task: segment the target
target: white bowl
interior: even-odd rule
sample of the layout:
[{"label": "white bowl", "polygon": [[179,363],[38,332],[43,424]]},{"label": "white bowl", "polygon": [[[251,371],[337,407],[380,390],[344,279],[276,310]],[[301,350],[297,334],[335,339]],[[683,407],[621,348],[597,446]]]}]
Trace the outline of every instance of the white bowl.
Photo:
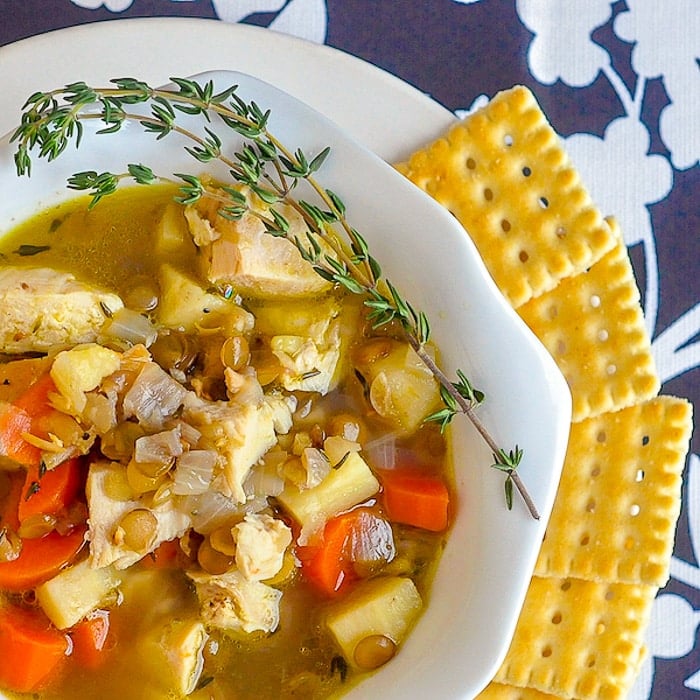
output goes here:
[{"label": "white bowl", "polygon": [[[427,609],[394,661],[349,692],[348,698],[381,697],[385,700],[432,697],[444,700],[473,698],[492,678],[507,651],[531,576],[557,488],[569,435],[571,400],[566,383],[547,352],[503,298],[485,268],[474,245],[456,220],[443,208],[313,109],[274,87],[248,75],[224,70],[194,75],[198,81],[213,80],[217,91],[238,83],[240,96],[272,111],[268,127],[284,144],[313,155],[329,144],[332,150],[317,178],[341,197],[347,206],[349,220],[365,237],[387,276],[417,308],[426,311],[448,377],[461,368],[488,397],[478,411],[499,444],[508,450],[517,444],[525,450],[519,472],[540,511],[540,520],[533,520],[516,494],[512,512],[505,507],[502,473],[490,468],[491,453],[464,416],[454,419],[451,433],[457,489],[456,518],[434,582]],[[127,162],[142,162],[160,173],[197,172],[203,168],[184,152],[176,135],[157,143],[130,123],[118,135],[98,136],[88,127],[80,150],[71,147],[54,163],[34,160],[31,178],[18,179],[12,157],[14,149],[5,136],[0,145],[0,235],[37,211],[75,194],[64,186],[67,176],[84,169],[123,171]],[[239,139],[233,133],[224,139],[225,149],[238,149]]]}]

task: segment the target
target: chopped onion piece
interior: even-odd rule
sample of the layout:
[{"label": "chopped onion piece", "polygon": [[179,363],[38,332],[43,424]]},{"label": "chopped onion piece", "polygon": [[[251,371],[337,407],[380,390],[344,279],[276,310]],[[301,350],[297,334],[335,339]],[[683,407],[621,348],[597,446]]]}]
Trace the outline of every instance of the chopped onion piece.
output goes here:
[{"label": "chopped onion piece", "polygon": [[369,512],[362,512],[360,517],[361,521],[360,527],[354,528],[351,545],[351,558],[353,562],[353,566],[358,574],[363,577],[370,576],[378,571],[395,557],[396,551],[391,524],[379,516]]},{"label": "chopped onion piece", "polygon": [[173,489],[173,493],[177,495],[192,495],[203,494],[209,489],[213,476],[213,472],[217,459],[217,453],[213,450],[192,450],[182,454],[176,461],[175,475]]},{"label": "chopped onion piece", "polygon": [[179,428],[173,429],[139,437],[135,442],[134,451],[134,457],[135,461],[140,463],[165,464],[172,462],[173,458],[182,455],[183,451],[180,432]]},{"label": "chopped onion piece", "polygon": [[265,497],[270,496],[277,496],[283,491],[285,481],[279,473],[278,464],[271,464],[263,463],[254,467],[249,473],[244,484],[244,488],[246,495],[250,498],[261,496]]},{"label": "chopped onion piece", "polygon": [[217,490],[213,486],[203,494],[186,496],[182,505],[183,510],[189,513],[192,519],[193,528],[199,533],[205,535],[241,516],[242,512],[238,503]]},{"label": "chopped onion piece", "polygon": [[127,308],[122,308],[113,313],[102,329],[102,334],[108,338],[114,338],[119,341],[123,341],[131,345],[143,344],[147,347],[153,344],[157,337],[157,330],[148,318],[140,313]]},{"label": "chopped onion piece", "polygon": [[363,450],[367,457],[368,463],[373,467],[379,469],[393,469],[396,465],[397,450],[396,443],[396,436],[393,434],[389,434],[369,442],[364,446]]},{"label": "chopped onion piece", "polygon": [[312,488],[320,484],[326,477],[330,473],[331,467],[329,460],[318,448],[308,447],[303,450],[301,457],[301,462],[306,472],[306,481],[304,485],[305,488]]},{"label": "chopped onion piece", "polygon": [[183,403],[187,395],[187,390],[154,362],[146,362],[142,368],[123,400],[124,413],[126,418],[135,417],[145,426],[153,428],[160,428],[163,424],[165,419],[173,416]]}]

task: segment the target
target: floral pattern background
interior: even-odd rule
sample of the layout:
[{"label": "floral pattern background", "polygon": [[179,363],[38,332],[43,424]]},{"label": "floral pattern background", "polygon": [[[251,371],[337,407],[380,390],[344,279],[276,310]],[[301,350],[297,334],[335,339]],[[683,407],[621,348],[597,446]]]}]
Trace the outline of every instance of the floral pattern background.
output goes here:
[{"label": "floral pattern background", "polygon": [[[536,94],[603,212],[617,216],[631,253],[644,303],[646,320],[664,392],[686,396],[700,408],[700,137],[700,8],[697,0],[434,0],[406,3],[358,0],[51,0],[3,0],[0,45],[59,27],[119,17],[159,15],[217,18],[226,22],[247,22],[334,46],[376,64],[426,92],[461,117],[498,90],[519,82],[528,85]],[[694,435],[686,471],[683,506],[668,586],[657,597],[648,634],[649,652],[631,700],[680,700],[700,697],[700,440]]]}]

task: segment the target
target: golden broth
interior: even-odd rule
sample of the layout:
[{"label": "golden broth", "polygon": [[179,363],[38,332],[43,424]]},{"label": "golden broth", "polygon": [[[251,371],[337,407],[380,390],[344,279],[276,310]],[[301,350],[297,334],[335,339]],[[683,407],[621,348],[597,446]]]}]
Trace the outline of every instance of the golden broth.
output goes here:
[{"label": "golden broth", "polygon": [[[232,635],[212,629],[202,651],[204,665],[192,698],[273,699],[292,697],[327,698],[344,691],[363,676],[350,668],[325,625],[325,616],[335,600],[320,594],[304,577],[297,558],[293,574],[283,583],[279,628],[271,634]],[[44,266],[71,272],[79,279],[112,290],[126,299],[136,279],[156,280],[164,258],[158,253],[157,228],[173,194],[172,188],[130,188],[109,197],[88,211],[85,198],[42,212],[0,239],[0,257],[5,265],[31,267]],[[46,699],[91,698],[150,698],[175,697],[167,667],[167,651],[162,644],[162,631],[175,620],[196,618],[198,605],[193,586],[180,568],[153,566],[149,556],[125,572],[117,600],[110,607],[110,631],[103,661],[98,668],[86,669],[70,656],[60,674],[42,688],[37,696]],[[356,369],[350,366],[338,387],[324,398],[300,391],[292,433],[312,434],[317,427],[327,432],[334,416],[349,414],[362,423],[364,445],[387,433],[387,427],[366,404],[367,387],[358,381]],[[386,565],[386,572],[412,578],[425,603],[431,578],[447,533],[433,532],[392,522],[396,555]],[[429,466],[429,472],[450,480],[446,444],[437,426],[429,424],[395,442],[403,460]],[[192,275],[198,275],[196,251],[190,243],[166,259]],[[374,333],[361,319],[353,333],[351,348],[362,347],[370,335],[391,339],[391,330]],[[0,593],[0,605],[34,606],[31,593]],[[380,493],[363,503],[372,512],[386,518]],[[352,297],[344,302],[359,319],[358,299]],[[254,312],[272,302],[249,300],[248,306]],[[196,566],[186,552],[178,554],[186,567]],[[316,300],[299,301],[299,313]],[[279,505],[271,498],[270,511],[280,513]],[[286,437],[280,441],[287,447],[292,438]]]}]

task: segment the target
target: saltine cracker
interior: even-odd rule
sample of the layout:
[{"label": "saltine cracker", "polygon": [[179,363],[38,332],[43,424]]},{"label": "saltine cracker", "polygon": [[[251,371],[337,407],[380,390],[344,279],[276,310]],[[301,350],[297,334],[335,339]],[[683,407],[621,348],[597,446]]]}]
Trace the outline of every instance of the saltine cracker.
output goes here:
[{"label": "saltine cracker", "polygon": [[516,307],[554,287],[563,279],[585,270],[613,246],[615,237],[600,212],[593,203],[578,174],[531,92],[522,85],[497,94],[485,107],[466,117],[435,142],[414,153],[407,162],[396,165],[397,169],[454,214],[471,236],[492,276],[506,298]]}]

